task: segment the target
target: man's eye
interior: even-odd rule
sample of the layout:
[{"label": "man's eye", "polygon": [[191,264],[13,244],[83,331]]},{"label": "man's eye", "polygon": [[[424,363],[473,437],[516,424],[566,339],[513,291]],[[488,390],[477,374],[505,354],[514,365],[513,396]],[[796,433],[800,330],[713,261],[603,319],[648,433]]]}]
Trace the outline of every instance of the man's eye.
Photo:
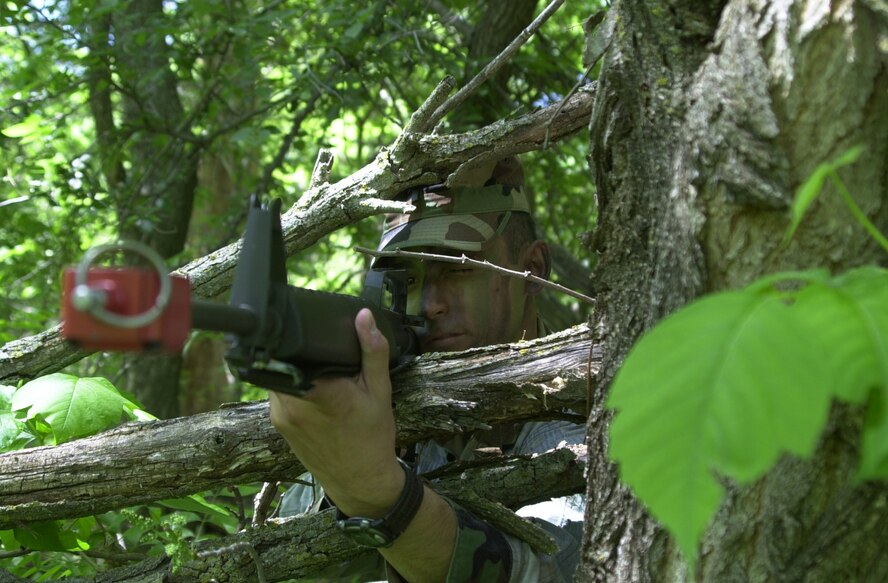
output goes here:
[{"label": "man's eye", "polygon": [[406,280],[406,283],[408,287],[412,287],[416,285],[418,281],[418,278],[413,276],[408,276]]}]

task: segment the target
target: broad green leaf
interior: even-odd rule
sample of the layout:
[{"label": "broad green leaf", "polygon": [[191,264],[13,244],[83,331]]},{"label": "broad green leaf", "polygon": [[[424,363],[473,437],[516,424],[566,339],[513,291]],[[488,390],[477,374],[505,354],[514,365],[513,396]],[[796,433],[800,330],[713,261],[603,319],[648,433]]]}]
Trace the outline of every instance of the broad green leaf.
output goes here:
[{"label": "broad green leaf", "polygon": [[21,547],[21,543],[17,541],[12,530],[0,530],[0,548],[7,550],[17,550]]},{"label": "broad green leaf", "polygon": [[61,443],[76,438],[94,434],[108,428],[119,424],[123,415],[130,416],[134,405],[123,397],[110,382],[103,378],[79,378],[75,376],[61,373],[55,373],[29,382],[19,388],[13,397],[13,410],[22,412],[27,420],[42,419],[51,427],[54,443]]},{"label": "broad green leaf", "polygon": [[834,384],[831,390],[833,395],[847,402],[864,405],[874,387],[888,387],[888,270],[872,267],[864,267],[847,273],[834,279],[821,281],[808,286],[795,294],[796,308],[809,329],[810,341],[819,343]]},{"label": "broad green leaf", "polygon": [[[864,378],[860,386],[861,394],[852,395],[859,398],[854,402],[860,402],[867,396],[867,415],[862,438],[860,463],[857,478],[862,480],[888,478],[888,415],[885,410],[888,405],[888,271],[873,266],[852,271],[837,279],[837,286],[851,299],[865,324],[865,329],[861,333],[868,341],[872,357],[869,366],[872,374]],[[836,339],[851,343],[852,338]]]},{"label": "broad green leaf", "polygon": [[42,120],[40,116],[35,115],[31,115],[23,121],[17,124],[8,127],[0,131],[4,136],[11,138],[20,138],[28,136],[40,130]]},{"label": "broad green leaf", "polygon": [[696,302],[669,317],[644,336],[630,353],[614,381],[608,406],[618,409],[611,427],[610,455],[620,463],[621,476],[657,518],[672,532],[690,564],[694,564],[698,541],[724,494],[712,471],[719,471],[744,482],[760,475],[785,451],[805,456],[811,453],[827,415],[830,385],[818,347],[807,342],[807,330],[797,319],[797,311],[776,292],[746,290],[719,294]]},{"label": "broad green leaf", "polygon": [[62,527],[61,523],[53,521],[33,522],[14,529],[14,537],[24,547],[34,550],[59,551],[74,551],[87,550],[90,546],[83,541],[79,540],[74,533]]}]

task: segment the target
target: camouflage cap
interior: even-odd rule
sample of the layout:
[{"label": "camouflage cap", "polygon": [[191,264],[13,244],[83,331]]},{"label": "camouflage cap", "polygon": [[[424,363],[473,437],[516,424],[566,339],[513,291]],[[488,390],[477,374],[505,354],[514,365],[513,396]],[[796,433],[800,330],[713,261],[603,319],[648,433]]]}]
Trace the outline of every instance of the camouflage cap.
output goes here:
[{"label": "camouflage cap", "polygon": [[421,247],[441,247],[465,251],[480,251],[486,243],[502,233],[514,212],[530,213],[528,200],[523,187],[523,171],[516,157],[512,157],[481,167],[474,172],[475,182],[483,182],[475,186],[456,187],[449,189],[440,184],[415,188],[403,193],[397,198],[414,205],[417,209],[409,214],[390,214],[386,217],[379,249],[385,251]]}]

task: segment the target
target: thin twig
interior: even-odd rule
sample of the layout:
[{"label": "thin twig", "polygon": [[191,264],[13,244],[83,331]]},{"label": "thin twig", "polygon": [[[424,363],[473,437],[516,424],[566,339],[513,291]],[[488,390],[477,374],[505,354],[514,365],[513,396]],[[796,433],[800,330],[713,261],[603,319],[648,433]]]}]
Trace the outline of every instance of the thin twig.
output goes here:
[{"label": "thin twig", "polygon": [[564,0],[553,0],[528,27],[523,30],[512,42],[463,88],[439,107],[429,119],[425,127],[427,129],[431,129],[444,117],[460,105],[482,84],[494,75],[518,50],[521,46],[527,42],[550,16],[563,4]]},{"label": "thin twig", "polygon": [[561,112],[568,100],[587,80],[592,71],[611,43],[614,27],[612,18],[608,18],[606,11],[602,10],[589,17],[584,23],[584,30],[591,38],[587,45],[588,51],[584,56],[584,62],[587,66],[583,75],[563,99],[545,126],[546,129],[543,150],[548,149],[551,126]]},{"label": "thin twig", "polygon": [[246,516],[246,512],[244,500],[239,488],[236,486],[229,486],[234,496],[238,510],[238,530],[245,528],[248,523]]},{"label": "thin twig", "polygon": [[594,63],[588,67],[580,79],[560,102],[557,108],[545,125],[545,136],[542,148],[544,151],[548,149],[551,127],[556,118],[558,117],[564,108],[567,102],[587,80],[590,73],[596,63]]},{"label": "thin twig", "polygon": [[451,26],[462,35],[464,44],[467,43],[473,32],[472,26],[457,14],[452,11],[440,0],[429,0],[428,4],[441,18],[442,24]]},{"label": "thin twig", "polygon": [[256,527],[265,524],[268,517],[268,511],[277,492],[279,482],[265,482],[260,491],[254,499],[254,512],[251,526]]},{"label": "thin twig", "polygon": [[274,171],[281,167],[284,163],[286,156],[290,151],[294,140],[298,136],[302,129],[302,124],[315,109],[315,105],[321,96],[321,91],[315,90],[306,102],[301,111],[293,116],[290,130],[282,141],[274,158],[263,170],[263,175],[255,191],[255,193],[261,196],[270,191],[273,179]]},{"label": "thin twig", "polygon": [[412,258],[422,260],[446,262],[451,263],[468,264],[481,269],[492,271],[508,276],[521,278],[565,294],[593,305],[597,303],[595,299],[561,285],[539,277],[528,271],[521,272],[508,269],[486,261],[481,261],[470,258],[463,254],[459,256],[453,256],[421,252],[413,252],[401,250],[385,251],[376,251],[356,245],[355,251],[377,258],[386,257]]},{"label": "thin twig", "polygon": [[309,190],[329,182],[331,172],[334,161],[334,156],[332,150],[325,148],[320,148],[315,165],[313,169],[309,185]]},{"label": "thin twig", "polygon": [[402,135],[412,133],[422,133],[433,128],[437,121],[433,119],[437,112],[448,102],[447,95],[456,87],[456,80],[451,76],[447,75],[439,83],[430,95],[424,102],[411,116],[407,124],[402,132]]}]

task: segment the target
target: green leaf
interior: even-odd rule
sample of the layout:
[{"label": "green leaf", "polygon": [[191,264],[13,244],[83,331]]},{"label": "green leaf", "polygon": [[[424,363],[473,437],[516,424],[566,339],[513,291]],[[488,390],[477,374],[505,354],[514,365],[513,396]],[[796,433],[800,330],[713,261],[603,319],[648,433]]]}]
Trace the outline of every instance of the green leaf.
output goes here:
[{"label": "green leaf", "polygon": [[863,267],[832,279],[814,283],[795,294],[796,307],[809,329],[809,342],[818,342],[833,384],[830,393],[844,401],[857,404],[866,404],[873,387],[888,387],[888,270],[872,267]]},{"label": "green leaf", "polygon": [[724,494],[712,471],[725,473],[744,482],[762,474],[784,450],[803,456],[811,453],[827,415],[830,387],[817,346],[807,342],[807,329],[796,315],[798,311],[778,293],[762,288],[717,294],[696,302],[665,319],[638,342],[625,361],[614,382],[607,406],[619,409],[611,426],[610,455],[620,463],[621,477],[675,537],[692,568],[695,561],[698,541]]},{"label": "green leaf", "polygon": [[4,136],[11,138],[23,138],[39,131],[41,128],[42,117],[35,115],[30,115],[23,121],[17,124],[8,127],[0,131]]},{"label": "green leaf", "polygon": [[359,37],[363,31],[364,23],[360,20],[353,23],[345,30],[343,34],[345,38],[351,39],[355,39]]},{"label": "green leaf", "polygon": [[5,452],[13,449],[13,445],[17,440],[24,428],[15,418],[14,414],[10,412],[0,412],[0,452]]},{"label": "green leaf", "polygon": [[834,170],[841,167],[849,165],[857,161],[865,150],[865,148],[860,144],[849,149],[832,162],[832,169]]},{"label": "green leaf", "polygon": [[201,496],[195,494],[185,498],[161,500],[158,504],[177,510],[189,511],[212,515],[218,518],[228,519],[234,516],[223,507],[211,503]]},{"label": "green leaf", "polygon": [[0,385],[0,412],[6,412],[11,411],[11,407],[12,397],[16,390],[15,386],[5,385]]},{"label": "green leaf", "polygon": [[32,550],[59,551],[74,551],[87,550],[90,546],[83,541],[79,540],[74,533],[62,527],[61,523],[54,521],[29,523],[13,530],[15,539],[23,546]]},{"label": "green leaf", "polygon": [[13,396],[12,410],[21,412],[27,420],[42,420],[50,426],[55,444],[94,434],[120,423],[123,414],[130,416],[135,405],[124,398],[110,382],[103,378],[79,378],[69,374],[56,373],[27,382]]},{"label": "green leaf", "polygon": [[791,208],[791,222],[784,236],[784,243],[788,243],[793,236],[811,203],[817,198],[822,190],[823,185],[831,169],[829,164],[825,163],[819,165],[812,174],[798,189]]},{"label": "green leaf", "polygon": [[12,530],[0,530],[0,547],[8,551],[17,550],[21,548],[21,543],[16,539]]},{"label": "green leaf", "polygon": [[[885,408],[888,403],[888,271],[874,267],[865,267],[850,272],[837,279],[837,286],[853,301],[863,325],[859,334],[866,339],[867,346],[858,349],[866,354],[851,355],[847,346],[841,346],[849,355],[844,367],[854,367],[856,357],[858,363],[864,359],[869,371],[868,375],[861,374],[854,394],[850,395],[853,402],[861,402],[867,398],[867,414],[864,426],[857,480],[888,478],[888,415]],[[835,341],[850,344],[855,340],[846,336]]]},{"label": "green leaf", "polygon": [[868,402],[861,447],[861,459],[856,478],[859,481],[871,479],[888,479],[888,415],[886,411],[886,404],[888,404],[888,392],[884,388],[872,389],[871,396]]},{"label": "green leaf", "polygon": [[784,238],[784,244],[789,242],[797,229],[809,206],[821,193],[824,182],[828,176],[838,168],[851,164],[857,160],[864,150],[863,146],[854,146],[834,160],[825,162],[817,166],[809,178],[798,188],[791,210],[791,221]]}]

